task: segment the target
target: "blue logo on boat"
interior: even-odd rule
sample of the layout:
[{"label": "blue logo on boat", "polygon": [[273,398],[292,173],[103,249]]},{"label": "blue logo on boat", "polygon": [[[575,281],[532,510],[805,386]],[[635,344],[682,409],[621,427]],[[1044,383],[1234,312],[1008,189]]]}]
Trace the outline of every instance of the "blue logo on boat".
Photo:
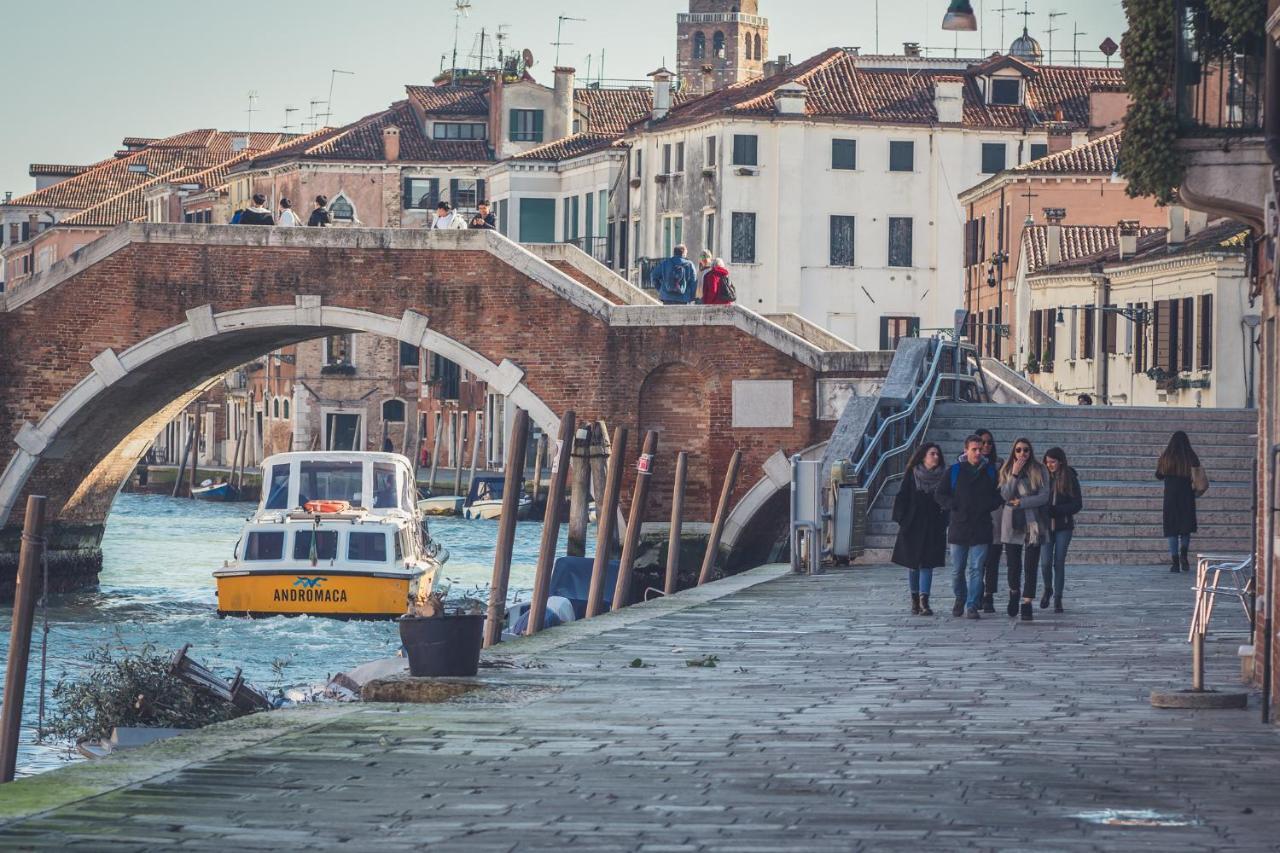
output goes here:
[{"label": "blue logo on boat", "polygon": [[312,590],[328,579],[324,577],[299,577],[293,584],[294,587],[301,587]]}]

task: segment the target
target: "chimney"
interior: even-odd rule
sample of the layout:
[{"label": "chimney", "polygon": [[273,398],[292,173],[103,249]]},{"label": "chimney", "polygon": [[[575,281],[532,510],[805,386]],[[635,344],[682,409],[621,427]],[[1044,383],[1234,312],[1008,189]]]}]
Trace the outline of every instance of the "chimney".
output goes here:
[{"label": "chimney", "polygon": [[1047,221],[1046,234],[1046,266],[1052,266],[1062,262],[1062,224],[1066,214],[1066,208],[1044,208],[1043,211]]},{"label": "chimney", "polygon": [[577,70],[571,67],[557,66],[554,70],[553,101],[550,129],[551,141],[562,139],[572,134],[573,130],[575,75]]},{"label": "chimney", "polygon": [[1118,224],[1119,233],[1118,244],[1120,261],[1133,257],[1137,252],[1137,241],[1139,225],[1138,220],[1121,220]]},{"label": "chimney", "polygon": [[922,54],[919,42],[903,42],[903,54],[907,57],[920,57]]},{"label": "chimney", "polygon": [[12,191],[5,191],[5,203],[9,203],[12,199]]},{"label": "chimney", "polygon": [[1168,245],[1173,246],[1181,244],[1185,241],[1187,234],[1186,209],[1178,205],[1169,205],[1168,210],[1168,226],[1167,241]]},{"label": "chimney", "polygon": [[1048,123],[1048,153],[1052,155],[1068,149],[1072,146],[1072,136],[1070,124],[1064,121],[1056,120]]},{"label": "chimney", "polygon": [[674,74],[663,66],[656,70],[647,75],[653,79],[653,97],[652,118],[655,122],[664,119],[671,110],[671,86]]},{"label": "chimney", "polygon": [[938,76],[934,82],[934,104],[939,124],[957,125],[963,123],[963,78],[956,76]]},{"label": "chimney", "polygon": [[384,159],[389,162],[393,162],[398,160],[400,155],[400,131],[398,127],[394,125],[387,125],[383,130],[382,134]]},{"label": "chimney", "polygon": [[1203,211],[1195,210],[1186,210],[1187,224],[1187,234],[1190,236],[1198,233],[1208,226],[1208,214]]},{"label": "chimney", "polygon": [[776,111],[778,115],[805,115],[807,103],[807,87],[794,80],[780,85],[775,92],[775,99]]}]

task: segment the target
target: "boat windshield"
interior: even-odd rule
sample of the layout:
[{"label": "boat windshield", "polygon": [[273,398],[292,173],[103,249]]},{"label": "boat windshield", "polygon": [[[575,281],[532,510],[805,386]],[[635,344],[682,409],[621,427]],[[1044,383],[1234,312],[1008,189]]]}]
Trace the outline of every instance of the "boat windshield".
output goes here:
[{"label": "boat windshield", "polygon": [[288,500],[290,464],[286,463],[272,465],[264,509],[286,509]]},{"label": "boat windshield", "polygon": [[[328,561],[336,558],[337,552],[338,532],[334,530],[319,530],[314,537],[315,559]],[[294,538],[293,559],[300,561],[307,561],[312,559],[313,537],[313,531],[297,531]]]},{"label": "boat windshield", "polygon": [[502,499],[504,490],[504,479],[485,479],[477,481],[474,500],[479,501],[496,501]]},{"label": "boat windshield", "polygon": [[373,508],[393,508],[397,506],[396,469],[395,465],[384,463],[373,463],[373,491],[374,495]]},{"label": "boat windshield", "polygon": [[357,561],[385,563],[387,558],[387,536],[385,532],[373,532],[351,531],[348,537],[348,560]]},{"label": "boat windshield", "polygon": [[260,531],[249,533],[245,546],[243,559],[247,561],[280,560],[283,555],[284,531]]},{"label": "boat windshield", "polygon": [[336,500],[349,502],[353,506],[362,506],[362,462],[336,462],[332,461],[318,462],[302,461],[299,469],[300,477],[298,504],[304,507],[308,501],[325,500]]}]

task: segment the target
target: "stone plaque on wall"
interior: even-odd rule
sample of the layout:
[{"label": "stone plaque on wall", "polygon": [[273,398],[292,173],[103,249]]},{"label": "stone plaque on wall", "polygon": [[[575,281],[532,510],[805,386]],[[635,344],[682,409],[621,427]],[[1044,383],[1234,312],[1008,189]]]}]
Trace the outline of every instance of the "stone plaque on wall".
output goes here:
[{"label": "stone plaque on wall", "polygon": [[794,383],[790,380],[735,380],[732,384],[732,427],[737,428],[749,427],[764,428],[789,428],[793,426]]},{"label": "stone plaque on wall", "polygon": [[818,403],[818,420],[838,421],[850,399],[856,397],[877,396],[883,384],[883,378],[830,378],[817,381]]}]

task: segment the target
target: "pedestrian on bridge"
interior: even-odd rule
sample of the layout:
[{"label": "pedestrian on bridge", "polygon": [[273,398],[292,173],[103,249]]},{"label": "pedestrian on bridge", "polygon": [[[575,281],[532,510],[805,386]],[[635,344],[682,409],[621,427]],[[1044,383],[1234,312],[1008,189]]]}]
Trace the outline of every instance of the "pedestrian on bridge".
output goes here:
[{"label": "pedestrian on bridge", "polygon": [[701,300],[704,305],[731,305],[735,300],[735,294],[730,279],[729,273],[722,258],[714,258],[701,277]]},{"label": "pedestrian on bridge", "polygon": [[241,212],[238,224],[247,225],[274,225],[275,221],[273,215],[265,206],[266,199],[265,195],[259,193],[252,196],[253,205]]},{"label": "pedestrian on bridge", "polygon": [[654,267],[650,275],[650,282],[657,291],[659,300],[666,305],[682,305],[690,303],[696,295],[697,283],[697,273],[695,267],[687,258],[687,247],[681,244],[674,247],[672,256],[664,260]]},{"label": "pedestrian on bridge", "polygon": [[1000,494],[1004,501],[998,535],[1005,549],[1009,590],[1008,616],[1020,616],[1022,621],[1033,621],[1032,605],[1035,595],[1041,547],[1048,529],[1048,517],[1046,509],[1051,497],[1051,483],[1047,469],[1034,458],[1034,451],[1030,439],[1020,438],[1015,441],[1011,455],[1000,469]]},{"label": "pedestrian on bridge", "polygon": [[432,230],[464,230],[468,228],[467,221],[446,201],[441,201],[437,206],[436,215],[432,225]]},{"label": "pedestrian on bridge", "polygon": [[997,474],[982,453],[983,442],[980,436],[970,435],[965,440],[964,458],[950,466],[935,495],[939,505],[950,513],[947,537],[953,574],[954,616],[978,619],[983,593],[983,561],[993,539],[992,513],[1003,504],[997,488]]},{"label": "pedestrian on bridge", "polygon": [[1188,554],[1191,534],[1197,532],[1196,498],[1208,491],[1208,479],[1185,431],[1175,431],[1159,460],[1155,475],[1164,485],[1163,508],[1163,532],[1167,539],[1171,561],[1170,572],[1189,572]]},{"label": "pedestrian on bridge", "polygon": [[280,199],[280,211],[277,219],[276,224],[280,226],[299,226],[302,224],[300,219],[292,209],[291,201],[287,198]]},{"label": "pedestrian on bridge", "polygon": [[1040,603],[1041,610],[1047,608],[1052,597],[1055,613],[1063,613],[1062,603],[1065,586],[1065,564],[1067,552],[1074,532],[1074,516],[1083,509],[1082,492],[1077,474],[1068,464],[1065,451],[1055,446],[1046,452],[1043,462],[1052,482],[1050,502],[1046,508],[1049,519],[1049,530],[1041,551],[1040,565],[1045,588]]},{"label": "pedestrian on bridge", "polygon": [[941,449],[936,443],[928,442],[916,451],[909,462],[899,492],[894,501],[892,516],[899,526],[891,562],[907,568],[913,615],[933,616],[929,602],[934,568],[945,566],[947,515],[935,499],[938,488],[947,473]]},{"label": "pedestrian on bridge", "polygon": [[315,197],[315,208],[311,213],[307,225],[310,227],[326,227],[332,224],[332,218],[327,208],[328,202],[328,197],[322,194]]},{"label": "pedestrian on bridge", "polygon": [[[1000,529],[1000,514],[1001,510],[997,509],[993,514],[993,540],[984,560],[983,570],[984,590],[982,612],[991,614],[995,614],[994,597],[998,589],[999,570],[1003,545],[999,535]],[[994,471],[999,471],[1005,462],[998,454],[995,438],[989,429],[979,428],[973,433],[983,439],[982,452]]]}]

